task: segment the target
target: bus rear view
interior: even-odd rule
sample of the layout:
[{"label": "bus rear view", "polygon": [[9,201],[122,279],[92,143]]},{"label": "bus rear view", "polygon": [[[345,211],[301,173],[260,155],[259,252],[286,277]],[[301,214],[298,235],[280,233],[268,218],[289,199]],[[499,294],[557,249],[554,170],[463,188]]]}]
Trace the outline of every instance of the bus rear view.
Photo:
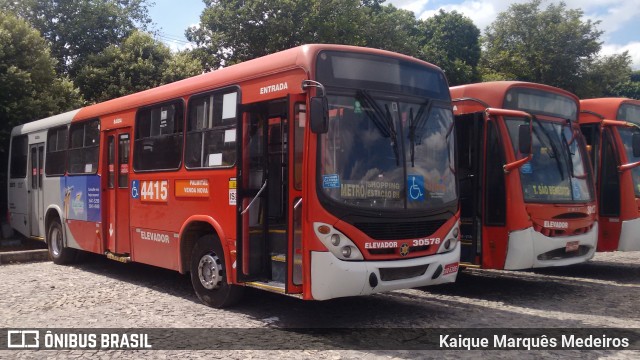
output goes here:
[{"label": "bus rear view", "polygon": [[598,229],[592,177],[585,146],[577,125],[578,99],[571,93],[545,85],[521,82],[490,82],[451,87],[458,137],[462,246],[461,263],[485,268],[514,270],[574,264],[590,259],[595,253]]},{"label": "bus rear view", "polygon": [[640,105],[640,101],[622,98],[600,98],[581,100],[580,126],[584,136],[591,149],[590,156],[595,173],[600,227],[597,251],[640,251]]}]

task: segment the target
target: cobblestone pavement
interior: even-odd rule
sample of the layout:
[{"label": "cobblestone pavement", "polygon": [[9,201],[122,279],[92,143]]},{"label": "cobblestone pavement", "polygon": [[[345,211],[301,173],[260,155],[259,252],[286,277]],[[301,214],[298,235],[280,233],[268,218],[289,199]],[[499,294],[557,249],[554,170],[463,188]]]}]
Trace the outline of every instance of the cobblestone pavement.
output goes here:
[{"label": "cobblestone pavement", "polygon": [[[309,302],[256,290],[248,290],[242,303],[232,309],[218,310],[203,306],[194,294],[188,277],[171,271],[138,264],[122,264],[92,255],[85,262],[72,266],[57,266],[50,262],[0,266],[0,327],[37,328],[277,328],[301,327],[432,328],[497,327],[640,328],[640,252],[598,254],[588,263],[562,268],[553,268],[522,272],[467,270],[460,275],[456,284],[392,292],[363,297],[338,299],[322,302]],[[389,358],[405,359],[422,358],[508,358],[573,357],[585,359],[640,359],[640,352],[633,351],[437,351],[317,350],[281,351],[263,350],[187,351],[162,350],[142,351],[79,351],[0,351],[0,358],[39,358],[45,357],[107,359],[124,357],[143,358],[230,358],[237,359],[260,358],[297,359],[308,358],[331,359],[349,358],[358,359]]]}]

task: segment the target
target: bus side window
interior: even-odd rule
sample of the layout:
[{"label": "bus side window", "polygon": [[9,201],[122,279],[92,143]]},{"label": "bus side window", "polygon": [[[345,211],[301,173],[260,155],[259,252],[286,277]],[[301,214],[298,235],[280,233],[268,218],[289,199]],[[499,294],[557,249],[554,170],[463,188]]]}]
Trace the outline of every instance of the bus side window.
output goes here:
[{"label": "bus side window", "polygon": [[45,172],[47,176],[61,176],[65,173],[68,137],[68,130],[67,126],[49,129],[47,137],[47,144],[46,155]]},{"label": "bus side window", "polygon": [[26,135],[19,136],[13,137],[11,144],[10,173],[10,177],[14,179],[24,179],[27,174],[27,168],[28,140]]},{"label": "bus side window", "polygon": [[140,110],[136,117],[133,166],[135,171],[166,170],[175,170],[179,168],[182,160],[184,108],[182,101],[176,101]]},{"label": "bus side window", "polygon": [[236,90],[231,91],[227,90],[196,96],[189,100],[189,115],[187,123],[187,136],[185,162],[186,168],[205,168],[234,166],[236,159],[236,127],[238,94]]},{"label": "bus side window", "polygon": [[80,122],[80,123],[72,123],[69,131],[71,140],[68,152],[68,167],[67,169],[70,174],[95,174],[97,171],[99,152],[99,119],[93,120]]},{"label": "bus side window", "polygon": [[504,158],[499,137],[494,122],[491,121],[487,123],[487,135],[485,163],[486,164],[485,183],[485,224],[491,226],[504,226],[506,222],[506,201],[504,172],[503,170]]}]

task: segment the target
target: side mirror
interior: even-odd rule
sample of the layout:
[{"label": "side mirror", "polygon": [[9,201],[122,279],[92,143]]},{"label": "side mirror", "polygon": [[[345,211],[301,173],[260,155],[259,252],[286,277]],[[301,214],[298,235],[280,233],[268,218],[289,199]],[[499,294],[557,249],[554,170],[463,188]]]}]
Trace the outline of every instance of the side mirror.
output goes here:
[{"label": "side mirror", "polygon": [[633,156],[636,158],[640,157],[640,133],[634,132],[632,135],[632,146]]},{"label": "side mirror", "polygon": [[524,155],[527,155],[531,153],[531,145],[532,141],[531,134],[531,129],[529,124],[521,124],[518,128],[518,134],[519,152]]},{"label": "side mirror", "polygon": [[322,96],[323,97],[312,97],[310,104],[310,126],[313,133],[319,134],[323,134],[328,132],[328,102],[326,97]]}]

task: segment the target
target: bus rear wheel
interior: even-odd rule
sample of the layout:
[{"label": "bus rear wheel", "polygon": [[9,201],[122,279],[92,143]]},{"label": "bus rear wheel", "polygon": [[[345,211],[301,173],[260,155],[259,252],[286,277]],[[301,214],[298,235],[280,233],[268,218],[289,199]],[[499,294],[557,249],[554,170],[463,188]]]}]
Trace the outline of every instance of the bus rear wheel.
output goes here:
[{"label": "bus rear wheel", "polygon": [[50,256],[54,263],[60,265],[72,263],[76,258],[76,250],[64,246],[64,235],[62,227],[58,219],[51,221],[47,233],[47,243]]},{"label": "bus rear wheel", "polygon": [[218,240],[211,235],[207,235],[200,238],[194,247],[191,255],[190,272],[191,281],[197,296],[204,304],[216,308],[222,308],[230,306],[238,302],[242,295],[243,287],[235,285],[228,284],[224,256],[221,245]]}]

